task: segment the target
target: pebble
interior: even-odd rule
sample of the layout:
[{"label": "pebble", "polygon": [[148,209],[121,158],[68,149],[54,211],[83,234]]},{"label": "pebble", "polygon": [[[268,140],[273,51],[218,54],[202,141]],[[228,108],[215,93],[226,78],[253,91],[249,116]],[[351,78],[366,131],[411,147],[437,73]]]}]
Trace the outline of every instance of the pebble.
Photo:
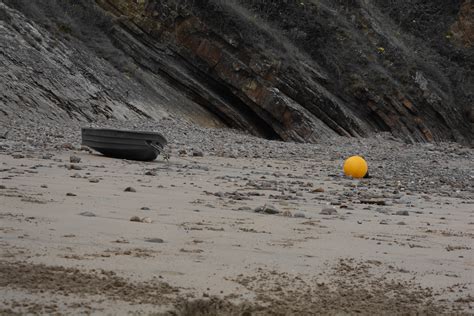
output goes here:
[{"label": "pebble", "polygon": [[398,225],[407,225],[405,222],[401,221],[396,224]]},{"label": "pebble", "polygon": [[82,167],[78,165],[74,164],[70,164],[68,167],[69,170],[82,170]]},{"label": "pebble", "polygon": [[304,213],[298,212],[296,214],[295,212],[293,216],[296,218],[306,218],[306,215]]},{"label": "pebble", "polygon": [[323,215],[330,215],[337,214],[337,210],[333,208],[325,208],[321,210],[320,214]]},{"label": "pebble", "polygon": [[287,210],[286,210],[282,212],[281,215],[287,217],[291,217],[293,216],[291,212]]},{"label": "pebble", "polygon": [[156,243],[163,243],[164,241],[163,239],[159,238],[149,238],[144,240],[147,242]]},{"label": "pebble", "polygon": [[401,211],[397,211],[395,214],[395,215],[402,216],[409,216],[409,212],[405,210],[399,210]]},{"label": "pebble", "polygon": [[325,192],[324,188],[320,187],[318,188],[317,188],[311,191],[313,193],[321,193]]},{"label": "pebble", "polygon": [[41,185],[41,188],[47,188],[49,187],[45,184]]},{"label": "pebble", "polygon": [[151,209],[148,207],[141,207],[141,210],[147,210],[147,211]]},{"label": "pebble", "polygon": [[244,206],[240,207],[236,210],[243,211],[250,211],[251,209],[251,208],[247,206]]},{"label": "pebble", "polygon": [[80,163],[81,159],[80,157],[73,155],[71,155],[70,158],[70,162],[73,163]]},{"label": "pebble", "polygon": [[204,155],[202,151],[198,150],[194,150],[192,154],[194,157],[203,157]]},{"label": "pebble", "polygon": [[97,178],[90,178],[89,181],[91,183],[98,183],[99,181],[99,179]]},{"label": "pebble", "polygon": [[126,192],[136,192],[136,189],[132,187],[128,187],[123,191]]},{"label": "pebble", "polygon": [[82,176],[78,173],[73,174],[71,177],[74,178],[82,178]]},{"label": "pebble", "polygon": [[271,205],[267,204],[266,204],[263,206],[257,207],[254,211],[254,212],[259,213],[272,214],[270,215],[279,214],[282,212],[275,207]]},{"label": "pebble", "polygon": [[145,172],[145,175],[150,176],[156,176],[157,174],[158,173],[154,170],[149,170]]},{"label": "pebble", "polygon": [[83,212],[79,213],[79,215],[89,217],[96,217],[96,214],[93,213],[88,211]]},{"label": "pebble", "polygon": [[389,221],[385,220],[381,220],[379,223],[379,224],[384,225],[388,225],[389,223]]},{"label": "pebble", "polygon": [[0,185],[0,189],[6,189],[6,186],[4,185]]},{"label": "pebble", "polygon": [[141,218],[137,216],[132,216],[130,219],[130,221],[135,222],[141,222]]},{"label": "pebble", "polygon": [[66,192],[66,196],[68,196],[72,197],[77,196],[76,194],[68,192],[67,194]]}]

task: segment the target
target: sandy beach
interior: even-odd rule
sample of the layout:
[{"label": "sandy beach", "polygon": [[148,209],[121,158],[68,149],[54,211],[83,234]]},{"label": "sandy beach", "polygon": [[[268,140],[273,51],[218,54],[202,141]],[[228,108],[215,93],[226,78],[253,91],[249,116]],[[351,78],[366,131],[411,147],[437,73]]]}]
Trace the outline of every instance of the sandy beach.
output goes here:
[{"label": "sandy beach", "polygon": [[[472,249],[474,234],[472,150],[456,144],[408,145],[393,139],[362,139],[355,141],[341,138],[325,144],[303,145],[272,142],[229,131],[196,129],[188,137],[168,123],[160,127],[170,142],[170,160],[159,157],[155,162],[138,162],[108,158],[80,146],[78,128],[65,129],[48,148],[42,145],[40,133],[29,127],[30,136],[18,137],[24,130],[12,128],[11,136],[1,141],[0,166],[0,314],[109,314],[198,315],[421,314],[472,314],[474,306],[473,274],[474,260]],[[342,157],[360,148],[369,163],[371,179],[349,179],[341,174]]]}]

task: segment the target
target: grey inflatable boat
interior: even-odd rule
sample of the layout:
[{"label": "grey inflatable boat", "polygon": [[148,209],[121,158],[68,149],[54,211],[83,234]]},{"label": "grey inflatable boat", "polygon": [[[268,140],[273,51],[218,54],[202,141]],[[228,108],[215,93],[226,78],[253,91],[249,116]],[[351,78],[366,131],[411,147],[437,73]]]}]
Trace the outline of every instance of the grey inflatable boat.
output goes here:
[{"label": "grey inflatable boat", "polygon": [[91,148],[101,153],[106,156],[116,158],[143,161],[154,161],[167,143],[166,139],[160,134],[156,132],[135,131],[111,129],[89,128],[82,128],[82,144]]}]

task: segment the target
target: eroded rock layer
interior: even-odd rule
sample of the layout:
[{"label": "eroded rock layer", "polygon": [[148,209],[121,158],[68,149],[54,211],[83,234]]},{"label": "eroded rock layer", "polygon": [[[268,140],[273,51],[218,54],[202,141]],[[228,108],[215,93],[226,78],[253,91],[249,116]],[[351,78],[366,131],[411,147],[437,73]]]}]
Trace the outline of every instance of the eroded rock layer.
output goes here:
[{"label": "eroded rock layer", "polygon": [[472,1],[389,1],[236,1],[81,0],[77,1],[41,0],[2,0],[0,4],[0,64],[1,70],[0,117],[11,119],[33,115],[53,119],[68,118],[92,120],[105,117],[124,119],[137,117],[158,118],[169,115],[185,117],[206,126],[229,126],[268,138],[302,142],[313,142],[336,135],[363,136],[382,130],[409,141],[455,140],[468,143],[473,137],[473,75],[474,55],[472,45],[473,25],[468,17],[472,15]]}]

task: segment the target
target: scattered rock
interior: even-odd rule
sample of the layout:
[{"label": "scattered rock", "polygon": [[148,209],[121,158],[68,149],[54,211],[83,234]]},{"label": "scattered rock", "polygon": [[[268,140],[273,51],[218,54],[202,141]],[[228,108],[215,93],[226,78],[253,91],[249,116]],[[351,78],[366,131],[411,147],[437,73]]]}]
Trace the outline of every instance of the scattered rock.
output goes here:
[{"label": "scattered rock", "polygon": [[137,216],[132,216],[130,219],[130,221],[135,222],[141,222],[141,218]]},{"label": "scattered rock", "polygon": [[240,207],[236,210],[241,211],[250,211],[251,209],[251,208],[247,206],[244,206]]},{"label": "scattered rock", "polygon": [[91,183],[99,183],[99,179],[97,178],[90,178],[89,181]]},{"label": "scattered rock", "polygon": [[158,173],[154,170],[147,170],[145,173],[145,175],[150,176],[156,176],[157,174]]},{"label": "scattered rock", "polygon": [[136,189],[132,187],[128,187],[123,191],[126,192],[136,192]]},{"label": "scattered rock", "polygon": [[254,212],[259,213],[272,214],[270,215],[279,214],[282,212],[275,207],[271,205],[267,204],[266,204],[263,206],[257,207],[254,211]]},{"label": "scattered rock", "polygon": [[4,185],[0,185],[0,189],[6,189],[6,186]]},{"label": "scattered rock", "polygon": [[39,187],[43,188],[47,188],[49,187],[45,184],[44,184]]},{"label": "scattered rock", "polygon": [[66,196],[68,196],[72,197],[77,196],[76,194],[68,192],[67,194],[66,192]]},{"label": "scattered rock", "polygon": [[21,154],[12,154],[11,156],[15,159],[21,159],[25,158],[25,155]]},{"label": "scattered rock", "polygon": [[76,173],[72,175],[71,178],[82,178],[82,176],[78,173]]},{"label": "scattered rock", "polygon": [[295,212],[293,216],[296,218],[306,218],[306,215],[304,213],[298,212],[296,214]]},{"label": "scattered rock", "polygon": [[398,225],[407,225],[405,222],[401,221],[396,224]]},{"label": "scattered rock", "polygon": [[337,214],[337,210],[333,208],[325,208],[321,210],[320,214],[323,215],[332,215]]},{"label": "scattered rock", "polygon": [[292,217],[293,215],[290,211],[286,210],[282,212],[281,215],[287,217]]},{"label": "scattered rock", "polygon": [[194,150],[192,154],[194,157],[203,157],[204,155],[202,151],[198,150]]},{"label": "scattered rock", "polygon": [[405,210],[399,210],[401,211],[397,211],[395,214],[395,215],[402,216],[409,216],[409,212]]},{"label": "scattered rock", "polygon": [[317,188],[311,191],[313,193],[321,193],[325,192],[324,188],[320,187],[318,188]]},{"label": "scattered rock", "polygon": [[132,216],[130,219],[130,221],[135,222],[147,223],[151,223],[154,221],[151,218],[147,217],[139,218],[141,217],[136,216]]},{"label": "scattered rock", "polygon": [[93,213],[88,211],[83,212],[79,213],[79,215],[89,217],[96,217],[96,214]]},{"label": "scattered rock", "polygon": [[141,207],[141,210],[144,210],[149,211],[151,209],[148,207]]},{"label": "scattered rock", "polygon": [[73,155],[71,155],[70,158],[70,163],[80,163],[81,159],[80,157]]},{"label": "scattered rock", "polygon": [[163,239],[159,238],[149,238],[144,240],[147,242],[156,243],[163,243],[164,241]]},{"label": "scattered rock", "polygon": [[381,220],[379,223],[379,224],[384,225],[388,225],[389,223],[389,221],[387,220]]},{"label": "scattered rock", "polygon": [[70,164],[67,168],[70,170],[82,170],[83,168],[81,166],[74,164]]}]

